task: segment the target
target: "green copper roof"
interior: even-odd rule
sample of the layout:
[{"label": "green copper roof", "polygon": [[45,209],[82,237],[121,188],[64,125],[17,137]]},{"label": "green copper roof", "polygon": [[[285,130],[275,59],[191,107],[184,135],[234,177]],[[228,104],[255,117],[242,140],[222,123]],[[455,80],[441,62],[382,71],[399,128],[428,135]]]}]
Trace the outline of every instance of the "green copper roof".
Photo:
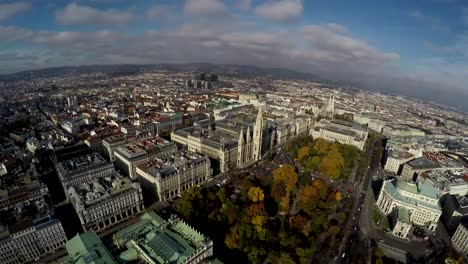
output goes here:
[{"label": "green copper roof", "polygon": [[418,189],[416,184],[412,182],[408,182],[403,180],[398,180],[397,183],[397,187],[405,191],[416,194],[418,193]]},{"label": "green copper roof", "polygon": [[140,221],[118,232],[114,236],[114,242],[118,247],[126,249],[120,256],[120,260],[127,260],[134,257],[136,253],[139,257],[144,259],[151,259],[152,262],[160,264],[179,264],[184,263],[195,253],[211,242],[208,238],[202,235],[178,218],[172,218],[166,221],[153,212],[148,212],[143,215]]},{"label": "green copper roof", "polygon": [[403,207],[398,207],[398,220],[405,223],[410,223],[410,221],[409,210],[407,208]]},{"label": "green copper roof", "polygon": [[[392,181],[385,181],[383,187],[382,187],[388,195],[390,195],[393,199],[398,200],[405,203],[411,204],[414,206],[422,206],[430,209],[439,211],[441,210],[440,203],[435,204],[428,202],[424,200],[416,199],[412,197],[403,195],[398,191],[399,188],[408,192],[418,194],[422,196],[433,198],[434,192],[426,190],[427,186],[422,187],[424,190],[424,192],[419,191],[417,184],[408,183],[404,180],[398,179]],[[427,195],[429,191],[429,195]]]},{"label": "green copper roof", "polygon": [[76,236],[70,240],[66,244],[66,248],[69,255],[73,262],[77,264],[110,264],[117,263],[106,249],[101,241],[97,235],[93,232],[87,232]]}]

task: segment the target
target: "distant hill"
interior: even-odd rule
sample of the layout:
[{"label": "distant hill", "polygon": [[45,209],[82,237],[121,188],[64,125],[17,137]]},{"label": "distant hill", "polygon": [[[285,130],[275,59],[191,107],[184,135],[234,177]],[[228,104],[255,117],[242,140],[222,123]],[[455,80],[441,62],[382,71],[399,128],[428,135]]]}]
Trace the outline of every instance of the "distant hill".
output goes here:
[{"label": "distant hill", "polygon": [[185,64],[149,64],[145,65],[133,64],[103,65],[70,66],[23,71],[10,74],[0,75],[0,81],[9,82],[7,81],[27,80],[37,78],[47,78],[73,74],[84,74],[101,73],[113,75],[129,75],[147,71],[162,70],[177,72],[197,71],[202,72],[214,72],[222,74],[235,74],[251,76],[262,75],[277,79],[319,80],[321,80],[319,77],[309,73],[300,72],[287,69],[275,68],[262,68],[254,66],[223,64],[197,63],[189,63]]}]

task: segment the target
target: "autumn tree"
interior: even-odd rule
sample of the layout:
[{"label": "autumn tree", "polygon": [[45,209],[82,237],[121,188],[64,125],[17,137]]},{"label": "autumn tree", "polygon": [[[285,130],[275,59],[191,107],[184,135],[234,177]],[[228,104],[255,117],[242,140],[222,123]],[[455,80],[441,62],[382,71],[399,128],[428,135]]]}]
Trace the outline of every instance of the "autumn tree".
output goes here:
[{"label": "autumn tree", "polygon": [[235,227],[231,227],[229,234],[226,236],[225,241],[226,246],[231,249],[235,249],[238,248],[240,237],[239,232],[237,226],[233,226]]},{"label": "autumn tree", "polygon": [[280,256],[275,262],[275,263],[280,264],[294,264],[296,263],[289,254],[285,252],[281,252]]},{"label": "autumn tree", "polygon": [[297,158],[298,160],[302,160],[303,159],[309,155],[310,149],[308,146],[304,146],[304,147],[299,148]]},{"label": "autumn tree", "polygon": [[327,141],[323,139],[319,138],[320,139],[317,139],[314,145],[314,149],[320,153],[321,154],[328,152],[330,145],[331,144]]},{"label": "autumn tree", "polygon": [[254,203],[258,202],[262,202],[264,199],[264,195],[263,190],[259,187],[251,187],[248,192],[248,196]]},{"label": "autumn tree", "polygon": [[289,221],[288,219],[290,227],[299,231],[302,232],[302,231],[306,225],[308,220],[307,219],[306,217],[299,215],[295,215],[291,217],[290,216]]},{"label": "autumn tree", "polygon": [[344,164],[344,160],[340,153],[337,149],[333,148],[323,159],[320,166],[320,171],[326,176],[332,179],[336,179],[340,176],[341,172],[342,167],[343,168]]},{"label": "autumn tree", "polygon": [[296,172],[294,167],[288,164],[287,164],[275,169],[273,172],[273,179],[274,183],[284,182],[286,193],[290,193],[294,188],[296,185],[299,178]]}]

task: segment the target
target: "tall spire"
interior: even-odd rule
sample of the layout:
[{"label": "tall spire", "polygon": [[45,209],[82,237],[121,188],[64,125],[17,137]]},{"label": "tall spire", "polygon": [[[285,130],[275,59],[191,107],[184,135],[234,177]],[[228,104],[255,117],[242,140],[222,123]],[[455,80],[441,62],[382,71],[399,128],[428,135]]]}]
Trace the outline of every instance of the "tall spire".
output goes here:
[{"label": "tall spire", "polygon": [[244,136],[243,127],[241,127],[241,130],[239,134],[238,144],[238,148],[237,161],[238,166],[242,166],[243,164],[243,159],[244,151],[243,153],[244,143]]},{"label": "tall spire", "polygon": [[259,160],[261,156],[262,135],[263,129],[263,117],[262,110],[260,107],[259,109],[255,123],[254,129],[253,142],[253,147],[252,156],[253,160]]}]

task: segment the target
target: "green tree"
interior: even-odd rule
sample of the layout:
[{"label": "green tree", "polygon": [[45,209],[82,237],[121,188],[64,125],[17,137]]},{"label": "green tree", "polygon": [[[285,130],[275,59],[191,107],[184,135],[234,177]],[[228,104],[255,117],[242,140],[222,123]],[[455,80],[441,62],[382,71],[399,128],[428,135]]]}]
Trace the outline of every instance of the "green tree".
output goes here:
[{"label": "green tree", "polygon": [[301,264],[308,264],[310,260],[311,250],[310,248],[297,248],[296,251],[296,253],[299,258]]},{"label": "green tree", "polygon": [[198,211],[199,207],[200,200],[202,200],[203,195],[202,197],[201,188],[199,187],[193,187],[188,190],[182,194],[182,196],[178,204],[177,205],[177,210],[185,219],[189,219]]},{"label": "green tree", "polygon": [[289,254],[285,252],[281,252],[280,256],[275,263],[280,264],[295,264],[295,262]]},{"label": "green tree", "polygon": [[304,187],[308,185],[310,182],[311,184],[311,177],[310,173],[306,172],[302,172],[300,175],[299,181],[299,185],[300,187]]}]

